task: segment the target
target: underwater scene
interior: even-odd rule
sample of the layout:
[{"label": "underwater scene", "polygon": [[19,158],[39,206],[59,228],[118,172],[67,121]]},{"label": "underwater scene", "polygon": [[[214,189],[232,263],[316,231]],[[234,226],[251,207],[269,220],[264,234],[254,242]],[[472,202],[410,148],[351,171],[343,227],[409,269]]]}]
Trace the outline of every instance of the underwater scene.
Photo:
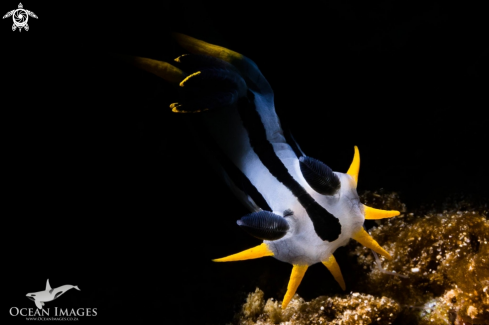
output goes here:
[{"label": "underwater scene", "polygon": [[[76,319],[86,323],[122,322],[219,325],[416,324],[470,325],[489,324],[489,179],[487,151],[488,67],[487,19],[481,7],[436,1],[392,2],[327,1],[323,3],[203,2],[164,2],[104,3],[95,8],[64,8],[73,14],[66,39],[46,32],[67,27],[49,18],[60,11],[23,4],[37,14],[26,30],[13,32],[7,22],[4,40],[14,52],[5,53],[10,66],[3,78],[9,108],[5,110],[6,207],[9,223],[5,236],[9,300],[4,305],[9,322],[33,322],[12,312],[31,308],[33,313],[50,308],[84,308],[85,314]],[[46,292],[70,284],[59,295],[43,302],[35,297],[47,281]]]}]

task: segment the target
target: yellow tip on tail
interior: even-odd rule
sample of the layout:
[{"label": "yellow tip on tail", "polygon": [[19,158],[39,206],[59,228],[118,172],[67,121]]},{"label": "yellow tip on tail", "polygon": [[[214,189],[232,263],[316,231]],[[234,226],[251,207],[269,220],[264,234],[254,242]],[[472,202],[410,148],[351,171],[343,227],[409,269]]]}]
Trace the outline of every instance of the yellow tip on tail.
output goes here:
[{"label": "yellow tip on tail", "polygon": [[340,268],[333,255],[331,255],[329,259],[325,261],[322,262],[328,269],[330,271],[334,278],[343,290],[347,289],[340,269]]},{"label": "yellow tip on tail", "polygon": [[273,256],[274,254],[273,253],[264,242],[260,245],[241,252],[225,257],[212,260],[215,262],[226,262],[246,260],[259,258],[267,256]]},{"label": "yellow tip on tail", "polygon": [[182,47],[189,51],[190,53],[207,55],[215,57],[231,63],[239,61],[244,57],[240,53],[233,51],[223,47],[208,43],[203,41],[183,34],[177,33],[172,33],[172,35]]},{"label": "yellow tip on tail", "polygon": [[303,277],[308,267],[307,265],[293,265],[293,267],[290,279],[288,284],[287,291],[284,297],[282,304],[282,309],[285,309],[296,292],[297,289],[302,280]]},{"label": "yellow tip on tail", "polygon": [[179,83],[187,77],[187,74],[181,70],[164,61],[159,61],[147,58],[133,56],[123,55],[117,56],[125,61],[130,63],[139,68],[147,71],[154,74],[159,77],[172,83]]},{"label": "yellow tip on tail", "polygon": [[353,239],[359,242],[359,243],[385,257],[390,260],[392,260],[392,258],[389,253],[382,248],[365,230],[363,226],[359,231],[352,236]]},{"label": "yellow tip on tail", "polygon": [[352,162],[347,172],[347,174],[351,176],[355,181],[355,183],[358,183],[358,177],[360,166],[360,159],[359,150],[357,146],[354,146],[354,157]]},{"label": "yellow tip on tail", "polygon": [[365,205],[364,206],[364,211],[365,219],[371,220],[375,220],[394,217],[400,215],[400,212],[395,210],[384,210],[372,208]]}]

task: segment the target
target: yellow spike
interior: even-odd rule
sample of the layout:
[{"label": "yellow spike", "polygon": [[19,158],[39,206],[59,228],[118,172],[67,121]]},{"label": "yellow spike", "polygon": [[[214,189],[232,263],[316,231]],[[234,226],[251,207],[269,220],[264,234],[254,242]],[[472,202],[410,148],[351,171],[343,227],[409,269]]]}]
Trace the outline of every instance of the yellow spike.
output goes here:
[{"label": "yellow spike", "polygon": [[355,181],[355,183],[358,183],[358,177],[360,166],[360,158],[359,151],[357,146],[354,146],[354,157],[352,162],[347,172],[347,174],[351,176]]},{"label": "yellow spike", "polygon": [[400,215],[400,212],[395,210],[384,210],[372,208],[365,205],[363,205],[364,207],[364,211],[365,219],[374,220],[388,218],[394,217]]},{"label": "yellow spike", "polygon": [[159,77],[173,83],[179,83],[186,78],[187,74],[181,70],[164,61],[159,61],[147,58],[133,56],[123,55],[116,55],[125,61],[130,63],[137,67],[147,71],[154,74]]},{"label": "yellow spike", "polygon": [[232,63],[240,60],[244,57],[240,53],[230,50],[226,48],[205,42],[183,34],[177,33],[172,33],[173,36],[182,47],[186,49],[192,53],[197,54],[209,55],[223,60]]},{"label": "yellow spike", "polygon": [[296,292],[297,289],[302,280],[303,277],[308,267],[307,265],[293,265],[293,267],[290,279],[288,284],[287,291],[284,297],[282,304],[282,309],[285,309]]},{"label": "yellow spike", "polygon": [[357,241],[361,244],[370,249],[380,254],[390,260],[392,259],[392,258],[389,253],[382,248],[365,230],[363,226],[357,233],[353,234],[352,238]]},{"label": "yellow spike", "polygon": [[328,269],[332,274],[334,278],[343,290],[347,289],[346,288],[344,280],[339,266],[334,256],[332,255],[331,255],[328,260],[322,262]]},{"label": "yellow spike", "polygon": [[274,254],[273,253],[264,242],[260,245],[241,252],[225,257],[212,260],[215,262],[226,262],[246,260],[259,258],[267,256],[273,256]]}]

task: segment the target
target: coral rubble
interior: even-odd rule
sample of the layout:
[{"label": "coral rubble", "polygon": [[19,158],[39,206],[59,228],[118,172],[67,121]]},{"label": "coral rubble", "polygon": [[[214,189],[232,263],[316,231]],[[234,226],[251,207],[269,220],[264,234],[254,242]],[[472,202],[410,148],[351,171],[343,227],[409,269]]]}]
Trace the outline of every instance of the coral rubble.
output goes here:
[{"label": "coral rubble", "polygon": [[371,324],[375,321],[376,324],[391,324],[398,314],[401,306],[392,299],[385,297],[378,298],[373,296],[359,293],[352,293],[344,297],[330,297],[322,296],[307,302],[296,294],[284,311],[279,302],[270,297],[265,304],[263,297],[263,292],[257,288],[255,292],[249,294],[246,302],[243,306],[242,310],[235,318],[235,324],[248,325],[254,324],[261,325],[276,324],[281,323],[289,325],[344,324]]},{"label": "coral rubble", "polygon": [[[364,288],[366,292],[378,295],[385,295],[394,299],[404,306],[412,308],[413,312],[419,311],[419,324],[453,324],[457,322],[468,324],[489,324],[489,223],[487,219],[487,206],[474,206],[462,200],[457,204],[453,204],[442,211],[431,210],[405,214],[393,219],[380,222],[368,232],[395,258],[391,261],[386,261],[381,257],[382,265],[386,270],[409,276],[405,278],[384,274],[378,267],[371,270],[368,277],[364,278]],[[367,268],[374,263],[371,252],[355,244],[359,263]],[[468,210],[457,210],[464,205]]]},{"label": "coral rubble", "polygon": [[232,323],[245,325],[258,324],[414,324],[443,324],[454,325],[489,324],[489,226],[487,204],[474,204],[464,199],[447,201],[440,212],[432,207],[406,213],[406,208],[395,193],[385,194],[374,192],[365,192],[361,198],[367,205],[383,209],[397,209],[403,212],[399,217],[378,221],[368,232],[393,256],[393,260],[388,261],[381,257],[377,263],[371,251],[351,240],[348,249],[351,253],[351,267],[358,276],[352,287],[359,292],[329,297],[321,296],[308,302],[296,295],[287,308],[282,310],[279,302],[270,298],[265,302],[263,292],[257,288],[255,292],[249,294],[247,301]]}]

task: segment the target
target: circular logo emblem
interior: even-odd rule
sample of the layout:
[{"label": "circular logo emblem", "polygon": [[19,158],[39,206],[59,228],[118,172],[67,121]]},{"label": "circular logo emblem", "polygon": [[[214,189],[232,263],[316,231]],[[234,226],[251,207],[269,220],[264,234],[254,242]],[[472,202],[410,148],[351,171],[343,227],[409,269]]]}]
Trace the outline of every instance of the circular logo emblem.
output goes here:
[{"label": "circular logo emblem", "polygon": [[28,19],[28,15],[26,11],[23,9],[18,9],[14,11],[13,18],[14,24],[18,27],[24,27],[27,23]]}]

